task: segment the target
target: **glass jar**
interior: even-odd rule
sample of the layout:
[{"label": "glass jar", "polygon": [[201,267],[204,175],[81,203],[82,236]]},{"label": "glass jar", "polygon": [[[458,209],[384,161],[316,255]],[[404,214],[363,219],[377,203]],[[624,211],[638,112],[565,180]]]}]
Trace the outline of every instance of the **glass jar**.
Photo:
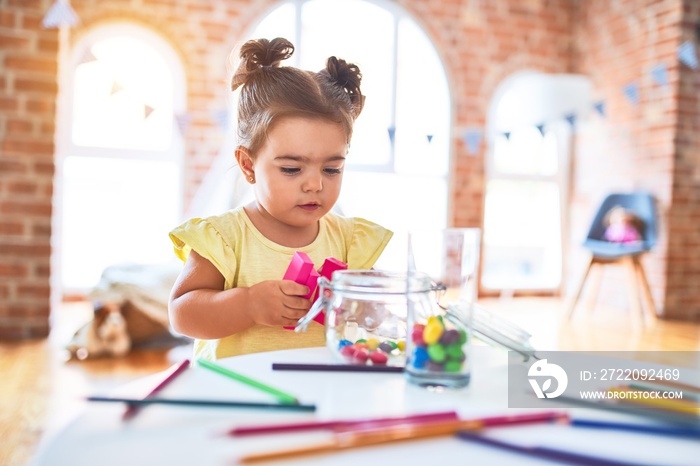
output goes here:
[{"label": "glass jar", "polygon": [[331,282],[324,278],[319,278],[320,297],[296,327],[296,331],[303,331],[311,320],[320,312],[326,311],[326,345],[339,361],[350,364],[404,366],[406,362],[407,317],[409,308],[417,310],[422,314],[429,313],[434,301],[431,297],[431,281],[427,275],[420,273],[413,273],[408,281],[407,274],[373,270],[346,270],[334,272]]},{"label": "glass jar", "polygon": [[428,309],[420,308],[409,308],[408,321],[407,357],[405,371],[405,375],[408,381],[419,386],[430,387],[463,388],[469,384],[471,376],[471,362],[470,358],[472,305],[467,301],[448,304],[447,309],[436,305]]}]

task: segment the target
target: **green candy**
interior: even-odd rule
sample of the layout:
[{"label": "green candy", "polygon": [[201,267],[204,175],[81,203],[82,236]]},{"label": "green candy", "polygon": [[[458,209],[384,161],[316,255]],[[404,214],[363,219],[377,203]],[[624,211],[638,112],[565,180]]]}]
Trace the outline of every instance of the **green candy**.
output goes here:
[{"label": "green candy", "polygon": [[354,343],[365,343],[368,341],[365,339],[359,339]]},{"label": "green candy", "polygon": [[461,345],[462,344],[466,343],[468,338],[467,339],[467,335],[466,331],[459,329],[460,339],[459,341]]},{"label": "green candy", "polygon": [[442,363],[446,358],[446,353],[445,349],[442,345],[438,344],[433,344],[428,346],[427,352],[431,360],[438,363]]},{"label": "green candy", "polygon": [[460,361],[456,361],[452,360],[445,363],[444,368],[446,372],[460,372],[462,368],[462,362]]},{"label": "green candy", "polygon": [[392,350],[397,348],[398,346],[398,345],[395,341],[391,340],[387,340],[387,342],[392,348]]},{"label": "green candy", "polygon": [[464,355],[463,349],[461,344],[456,343],[451,345],[448,345],[445,351],[446,355],[451,359],[455,360],[459,360],[461,361]]}]

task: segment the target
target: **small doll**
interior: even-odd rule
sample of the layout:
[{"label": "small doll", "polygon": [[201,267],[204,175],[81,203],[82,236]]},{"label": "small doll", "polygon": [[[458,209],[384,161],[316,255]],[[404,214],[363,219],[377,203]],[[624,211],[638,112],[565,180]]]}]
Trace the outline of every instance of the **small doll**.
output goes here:
[{"label": "small doll", "polygon": [[606,228],[604,235],[605,239],[610,242],[627,244],[626,243],[640,242],[642,239],[640,232],[643,226],[643,221],[631,211],[627,210],[620,206],[614,206],[606,215],[604,221]]}]

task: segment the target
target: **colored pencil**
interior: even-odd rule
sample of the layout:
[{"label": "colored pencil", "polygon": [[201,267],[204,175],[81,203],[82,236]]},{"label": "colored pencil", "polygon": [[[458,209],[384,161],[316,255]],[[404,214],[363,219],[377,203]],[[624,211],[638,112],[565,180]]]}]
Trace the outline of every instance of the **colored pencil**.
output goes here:
[{"label": "colored pencil", "polygon": [[[649,398],[636,398],[624,397],[617,400],[622,404],[647,406],[649,407],[667,410],[699,416],[700,418],[700,405],[691,401],[687,401],[679,399]],[[644,391],[633,390],[626,387],[618,387],[608,389],[609,393],[624,394],[638,392],[643,393]]]},{"label": "colored pencil", "polygon": [[124,403],[143,406],[156,404],[211,407],[253,408],[290,410],[307,411],[316,411],[316,406],[312,405],[281,403],[252,402],[246,401],[222,400],[196,399],[162,398],[156,397],[142,399],[134,398],[123,398],[111,397],[91,396],[86,398],[89,402],[111,402]]},{"label": "colored pencil", "polygon": [[372,426],[388,426],[397,424],[410,423],[427,422],[443,420],[458,419],[458,414],[454,411],[449,411],[445,412],[440,412],[394,417],[372,418],[349,420],[316,421],[279,424],[236,427],[228,431],[228,435],[236,436],[288,432],[294,432],[310,430],[328,429],[336,431],[346,430],[350,430],[355,427]]},{"label": "colored pencil", "polygon": [[698,425],[700,417],[690,414],[650,407],[646,407],[607,401],[595,401],[562,395],[557,397],[555,401],[572,405],[632,415],[644,417],[661,421],[665,423],[670,423],[677,426],[686,426],[693,427]]},{"label": "colored pencil", "polygon": [[299,404],[298,398],[274,388],[255,380],[235,372],[207,360],[199,359],[197,361],[198,365],[208,369],[260,390],[273,395],[282,403],[291,404]]},{"label": "colored pencil", "polygon": [[669,391],[676,390],[680,388],[683,394],[683,399],[693,400],[697,402],[700,401],[700,392],[690,393],[688,392],[693,390],[691,389],[668,385],[661,383],[637,382],[628,384],[629,388],[637,390],[654,391]]},{"label": "colored pencil", "polygon": [[450,420],[412,424],[401,424],[382,428],[336,433],[330,441],[293,449],[287,449],[243,456],[238,460],[242,463],[248,463],[281,459],[296,456],[332,452],[352,448],[446,435],[450,435],[463,430],[476,431],[488,426],[520,424],[526,422],[549,422],[567,417],[562,412],[547,412],[538,414],[529,414],[521,416],[502,416],[490,418],[467,420]]},{"label": "colored pencil", "polygon": [[465,431],[461,431],[456,434],[461,439],[479,443],[513,452],[564,463],[589,466],[631,466],[639,464],[606,459],[608,458],[591,456],[552,448],[537,446],[525,446],[485,437],[476,433]]},{"label": "colored pencil", "polygon": [[320,371],[343,372],[369,372],[392,373],[401,373],[405,370],[403,366],[360,365],[344,364],[307,364],[285,363],[272,363],[272,370],[305,371]]},{"label": "colored pencil", "polygon": [[[181,362],[173,365],[169,368],[166,377],[161,381],[152,389],[148,393],[144,398],[148,398],[151,397],[160,391],[171,382],[188,367],[190,363],[190,359],[186,359]],[[140,410],[143,406],[133,404],[129,404],[123,414],[122,420],[127,420],[133,418]]]},{"label": "colored pencil", "polygon": [[644,433],[656,434],[674,436],[680,436],[700,438],[700,428],[667,426],[616,422],[582,419],[570,419],[569,424],[574,427],[617,430]]}]

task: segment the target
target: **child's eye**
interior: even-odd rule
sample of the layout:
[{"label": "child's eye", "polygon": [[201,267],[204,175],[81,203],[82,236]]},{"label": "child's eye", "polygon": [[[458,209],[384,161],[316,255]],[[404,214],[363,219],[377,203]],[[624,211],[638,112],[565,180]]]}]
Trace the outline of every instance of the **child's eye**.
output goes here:
[{"label": "child's eye", "polygon": [[343,171],[339,168],[325,168],[324,170],[326,174],[333,175],[337,175],[341,173]]},{"label": "child's eye", "polygon": [[300,172],[301,170],[300,168],[294,167],[282,167],[280,168],[282,172],[282,173],[290,175],[296,174]]}]

